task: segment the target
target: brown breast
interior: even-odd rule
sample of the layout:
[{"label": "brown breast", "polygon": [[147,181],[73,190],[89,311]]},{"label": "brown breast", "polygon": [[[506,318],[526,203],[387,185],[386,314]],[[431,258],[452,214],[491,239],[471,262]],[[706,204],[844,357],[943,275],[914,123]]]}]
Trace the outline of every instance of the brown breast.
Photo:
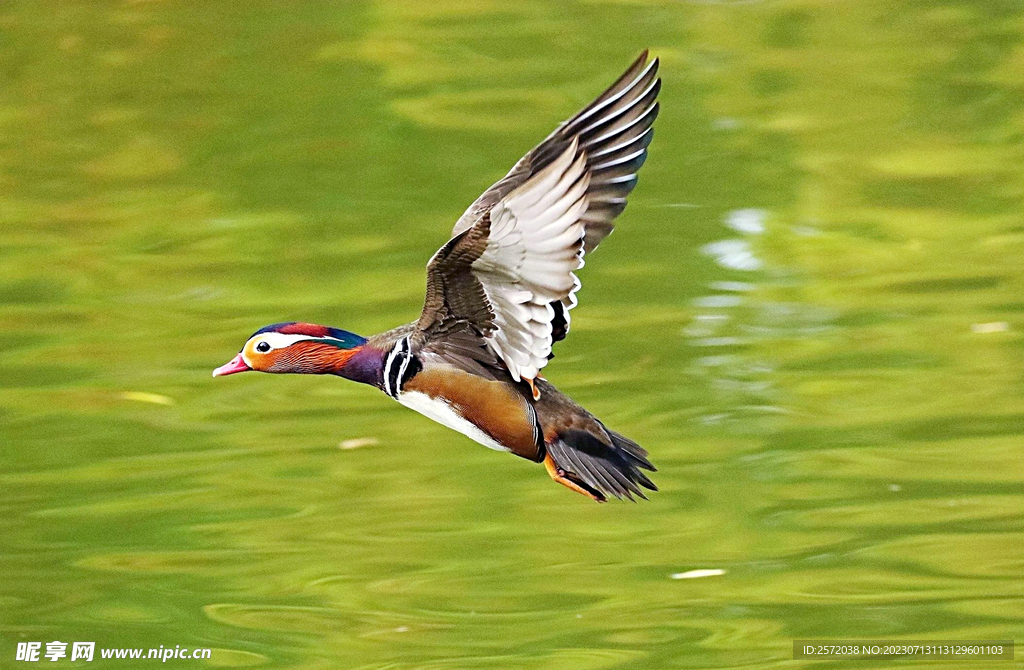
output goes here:
[{"label": "brown breast", "polygon": [[543,456],[537,444],[535,415],[529,402],[512,384],[501,381],[491,381],[453,367],[445,366],[423,369],[405,384],[403,390],[425,393],[431,397],[442,397],[463,417],[517,455],[537,462]]}]

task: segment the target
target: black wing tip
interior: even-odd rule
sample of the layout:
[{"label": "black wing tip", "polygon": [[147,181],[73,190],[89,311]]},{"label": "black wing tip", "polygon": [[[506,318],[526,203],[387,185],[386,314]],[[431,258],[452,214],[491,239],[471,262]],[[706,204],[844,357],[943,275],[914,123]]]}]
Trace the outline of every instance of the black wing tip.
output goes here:
[{"label": "black wing tip", "polygon": [[645,122],[651,127],[653,127],[653,123],[657,118],[660,112],[660,100],[656,100],[649,111],[645,114],[649,114],[649,118]]},{"label": "black wing tip", "polygon": [[639,68],[644,68],[648,63],[650,55],[650,48],[648,47],[641,50],[641,51],[624,71],[624,76],[633,70]]},{"label": "black wing tip", "polygon": [[[633,65],[642,64],[646,64],[650,58],[651,47],[644,47],[633,61]],[[656,57],[654,59],[656,63],[659,58]]]},{"label": "black wing tip", "polygon": [[650,49],[644,49],[636,62],[638,64],[643,63],[644,67],[643,74],[656,74],[660,67],[660,57],[655,57],[648,62],[649,54]]},{"label": "black wing tip", "polygon": [[652,86],[652,95],[655,99],[659,95],[662,87],[663,80],[659,77],[658,77]]}]

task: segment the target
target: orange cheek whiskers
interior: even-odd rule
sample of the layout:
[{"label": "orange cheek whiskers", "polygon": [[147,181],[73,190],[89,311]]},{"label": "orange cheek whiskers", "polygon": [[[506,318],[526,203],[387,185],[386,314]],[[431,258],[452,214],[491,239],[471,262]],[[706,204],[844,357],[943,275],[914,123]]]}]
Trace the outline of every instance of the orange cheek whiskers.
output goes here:
[{"label": "orange cheek whiskers", "polygon": [[356,347],[349,349],[340,349],[328,346],[324,349],[329,349],[333,351],[326,352],[326,358],[329,363],[331,368],[330,372],[336,372],[345,366],[352,357],[362,349],[362,346]]},{"label": "orange cheek whiskers", "polygon": [[317,343],[311,343],[301,347],[292,346],[280,352],[268,370],[274,372],[287,372],[317,374],[327,374],[339,372],[346,364],[362,347],[358,347],[351,349],[340,349],[334,346]]}]

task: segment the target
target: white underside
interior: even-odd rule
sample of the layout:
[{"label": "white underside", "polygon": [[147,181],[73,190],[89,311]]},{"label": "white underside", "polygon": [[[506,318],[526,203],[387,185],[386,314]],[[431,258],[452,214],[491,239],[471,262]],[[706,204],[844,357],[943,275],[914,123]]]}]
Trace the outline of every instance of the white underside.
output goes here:
[{"label": "white underside", "polygon": [[435,399],[423,393],[410,391],[399,393],[398,398],[399,403],[445,426],[463,434],[488,448],[500,451],[509,451],[509,449],[497,442],[474,424],[460,415],[450,404],[440,399]]}]

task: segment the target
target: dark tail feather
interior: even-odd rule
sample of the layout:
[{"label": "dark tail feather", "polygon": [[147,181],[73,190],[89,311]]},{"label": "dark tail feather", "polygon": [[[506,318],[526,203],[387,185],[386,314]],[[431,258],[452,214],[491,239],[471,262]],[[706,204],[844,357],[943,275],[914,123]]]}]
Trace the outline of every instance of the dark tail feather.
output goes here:
[{"label": "dark tail feather", "polygon": [[559,433],[557,440],[547,443],[547,448],[556,465],[586,488],[598,493],[633,500],[634,495],[647,499],[640,486],[656,492],[657,487],[641,470],[655,471],[656,469],[647,458],[647,452],[636,443],[612,431],[606,431],[613,441],[611,446],[589,432],[570,430]]}]

